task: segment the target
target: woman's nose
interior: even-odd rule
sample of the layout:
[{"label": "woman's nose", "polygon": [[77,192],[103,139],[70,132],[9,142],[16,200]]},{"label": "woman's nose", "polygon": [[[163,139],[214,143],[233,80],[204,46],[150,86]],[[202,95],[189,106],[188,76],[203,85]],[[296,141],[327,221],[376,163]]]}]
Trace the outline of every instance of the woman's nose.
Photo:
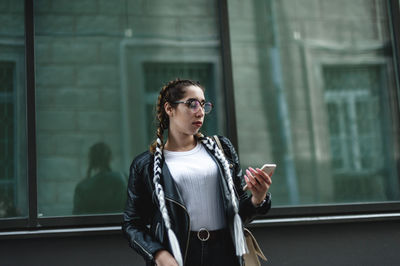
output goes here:
[{"label": "woman's nose", "polygon": [[201,117],[205,115],[205,113],[204,108],[200,106],[199,110],[196,112],[196,116],[198,117]]}]

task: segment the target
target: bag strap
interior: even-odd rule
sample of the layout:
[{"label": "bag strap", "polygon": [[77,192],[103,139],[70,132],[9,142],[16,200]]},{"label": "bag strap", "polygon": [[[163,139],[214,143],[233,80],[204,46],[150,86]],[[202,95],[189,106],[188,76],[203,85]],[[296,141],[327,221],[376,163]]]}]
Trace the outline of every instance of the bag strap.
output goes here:
[{"label": "bag strap", "polygon": [[224,155],[225,157],[225,153],[223,149],[220,141],[217,135],[213,135],[213,137],[219,148],[222,152]]},{"label": "bag strap", "polygon": [[251,233],[249,229],[245,228],[244,227],[244,232],[246,239],[247,240],[251,241],[253,245],[254,249],[255,250],[252,250],[256,255],[265,261],[268,261],[260,247],[256,239],[252,233]]},{"label": "bag strap", "polygon": [[[219,137],[217,135],[213,135],[213,138],[217,144],[217,145],[221,151],[224,157],[226,158],[226,155],[220,141]],[[238,198],[239,200],[239,194],[238,194],[235,186],[234,185],[234,190],[236,195]],[[229,162],[229,167],[231,168],[234,166],[230,163]]]}]

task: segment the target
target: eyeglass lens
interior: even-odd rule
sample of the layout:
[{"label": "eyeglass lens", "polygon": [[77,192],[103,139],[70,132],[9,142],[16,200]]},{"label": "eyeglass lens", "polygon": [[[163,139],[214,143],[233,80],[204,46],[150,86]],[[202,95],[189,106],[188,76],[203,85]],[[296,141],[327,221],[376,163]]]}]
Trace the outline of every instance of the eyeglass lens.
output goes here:
[{"label": "eyeglass lens", "polygon": [[[195,112],[197,112],[201,106],[201,103],[199,101],[195,100],[193,100],[192,102],[191,100],[189,107]],[[208,102],[207,102],[203,104],[203,106],[205,114],[207,114],[211,112],[212,108],[212,104]]]}]

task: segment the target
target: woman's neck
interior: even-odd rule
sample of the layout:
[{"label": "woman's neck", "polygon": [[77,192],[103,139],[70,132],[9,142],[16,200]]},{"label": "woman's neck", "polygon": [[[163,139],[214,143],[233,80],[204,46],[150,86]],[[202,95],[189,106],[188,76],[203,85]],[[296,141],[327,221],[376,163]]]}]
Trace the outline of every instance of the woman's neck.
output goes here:
[{"label": "woman's neck", "polygon": [[196,146],[197,142],[196,138],[192,135],[182,136],[176,136],[172,134],[168,134],[168,138],[166,143],[164,147],[166,150],[173,151],[188,151],[192,149]]}]

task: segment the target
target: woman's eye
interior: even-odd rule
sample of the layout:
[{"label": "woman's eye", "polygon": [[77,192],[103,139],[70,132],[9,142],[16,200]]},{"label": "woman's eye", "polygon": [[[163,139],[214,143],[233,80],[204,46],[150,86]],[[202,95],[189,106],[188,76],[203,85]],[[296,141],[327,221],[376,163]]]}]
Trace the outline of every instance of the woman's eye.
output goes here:
[{"label": "woman's eye", "polygon": [[198,106],[198,102],[196,101],[194,101],[190,103],[190,107],[192,108],[196,108]]}]

